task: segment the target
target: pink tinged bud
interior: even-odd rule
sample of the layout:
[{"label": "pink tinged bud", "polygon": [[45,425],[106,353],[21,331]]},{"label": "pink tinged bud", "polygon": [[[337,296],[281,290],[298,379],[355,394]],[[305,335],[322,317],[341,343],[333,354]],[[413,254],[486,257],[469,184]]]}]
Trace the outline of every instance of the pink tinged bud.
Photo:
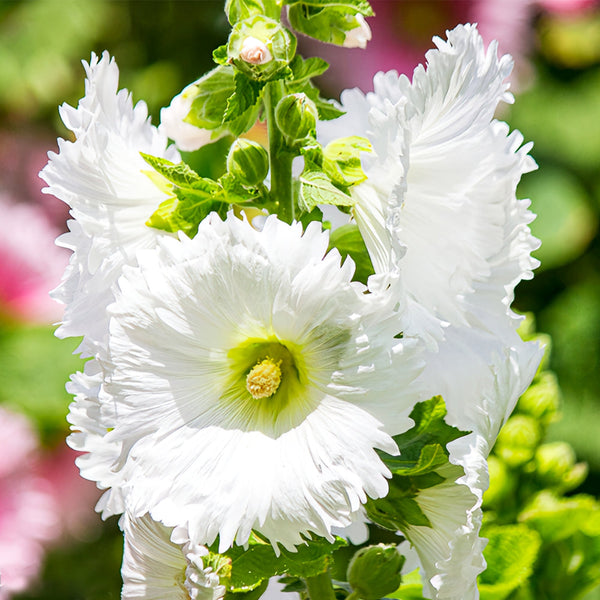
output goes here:
[{"label": "pink tinged bud", "polygon": [[372,32],[365,18],[361,14],[357,14],[355,17],[357,25],[354,29],[349,30],[346,35],[343,46],[347,48],[360,48],[364,49],[372,37]]},{"label": "pink tinged bud", "polygon": [[271,61],[273,57],[265,43],[251,36],[249,36],[243,41],[239,56],[241,60],[250,64],[257,65],[262,65]]}]

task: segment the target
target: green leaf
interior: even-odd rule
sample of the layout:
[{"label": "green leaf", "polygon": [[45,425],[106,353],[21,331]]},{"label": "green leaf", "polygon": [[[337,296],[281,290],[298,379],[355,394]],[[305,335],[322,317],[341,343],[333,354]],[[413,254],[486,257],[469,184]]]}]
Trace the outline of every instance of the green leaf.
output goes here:
[{"label": "green leaf", "polygon": [[509,597],[512,592],[525,584],[531,575],[541,546],[541,538],[536,532],[524,525],[515,524],[515,525],[485,527],[481,535],[489,540],[484,552],[484,556],[488,565],[486,570],[479,576],[479,587],[481,600],[504,600]]},{"label": "green leaf", "polygon": [[265,84],[251,79],[239,72],[234,75],[235,89],[234,94],[230,96],[227,102],[227,107],[223,117],[223,123],[228,123],[236,120],[251,112],[256,108]]},{"label": "green leaf", "polygon": [[448,461],[441,459],[441,455],[450,456],[446,447],[449,442],[467,435],[467,433],[447,424],[444,418],[447,413],[444,402],[441,396],[435,396],[429,400],[416,404],[409,416],[415,421],[414,427],[404,433],[393,437],[402,453],[397,457],[390,457],[386,456],[385,461],[393,473],[411,475],[425,473],[424,467],[429,464],[431,470]]},{"label": "green leaf", "polygon": [[296,55],[290,64],[293,76],[293,82],[298,83],[306,81],[313,77],[323,74],[329,67],[328,63],[324,60],[318,57],[312,57],[305,59],[298,55]]},{"label": "green leaf", "polygon": [[202,178],[186,164],[184,162],[174,163],[166,159],[146,154],[141,152],[141,157],[161,175],[174,185],[180,187],[189,187],[201,182],[210,188],[210,180]]},{"label": "green leaf", "polygon": [[186,121],[198,127],[206,129],[214,129],[221,126],[229,97],[235,92],[234,68],[228,65],[217,67],[198,80],[194,85],[194,99]]},{"label": "green leaf", "polygon": [[392,473],[389,493],[385,498],[367,501],[367,514],[372,521],[383,527],[394,530],[401,530],[410,540],[410,526],[431,526],[429,519],[420,506],[418,500],[420,491],[456,480],[465,474],[461,466],[452,465],[449,461],[448,443],[465,435],[465,433],[447,424],[444,418],[446,414],[445,403],[439,395],[427,401],[416,404],[410,415],[415,424],[410,430],[394,437],[401,454],[393,457],[381,452],[381,457]]},{"label": "green leaf", "polygon": [[[257,120],[260,106],[258,100],[255,96],[258,90],[245,82],[241,82],[236,76],[235,69],[231,66],[226,64],[212,70],[194,84],[193,89],[194,99],[185,121],[202,129],[214,130],[214,137],[229,131],[232,135],[237,136],[251,128]],[[230,100],[233,96],[237,96],[235,101],[229,106]],[[227,124],[223,124],[227,113]]]},{"label": "green leaf", "polygon": [[359,12],[365,16],[374,16],[375,13],[367,0],[284,0],[284,4],[291,5],[296,5],[301,4],[314,7],[321,8],[333,7],[342,8]]},{"label": "green leaf", "polygon": [[355,15],[372,16],[373,12],[369,4],[360,0],[344,2],[329,2],[325,0],[308,1],[291,4],[288,12],[288,16],[291,26],[296,30],[304,34],[324,42],[343,46],[348,32],[361,26]]},{"label": "green leaf", "polygon": [[365,138],[357,136],[349,136],[351,137],[340,138],[329,143],[323,150],[324,156],[323,169],[334,184],[345,187],[350,187],[368,179],[362,168],[360,156],[362,152],[372,152],[372,147],[369,141]]},{"label": "green leaf", "polygon": [[336,247],[344,260],[349,255],[354,262],[356,267],[354,279],[366,284],[369,276],[374,274],[374,269],[365,244],[357,225],[353,224],[347,224],[332,231],[330,236],[329,249]]},{"label": "green leaf", "polygon": [[231,559],[231,577],[228,587],[231,591],[243,591],[257,587],[263,581],[273,576],[280,575],[286,575],[303,578],[313,577],[326,571],[331,561],[331,554],[348,543],[339,537],[333,544],[322,538],[317,538],[309,540],[306,545],[302,545],[297,548],[297,552],[293,552],[283,549],[280,555],[276,556],[272,546],[267,542],[254,534],[250,540],[248,550],[235,546],[223,554]]},{"label": "green leaf", "polygon": [[351,197],[334,186],[329,179],[323,172],[317,171],[309,171],[300,175],[299,179],[300,183],[300,191],[299,204],[301,209],[310,212],[313,208],[319,204],[327,204],[339,206],[352,206],[354,201]]},{"label": "green leaf", "polygon": [[165,159],[156,157],[141,153],[145,161],[154,168],[156,172],[165,179],[167,188],[173,195],[161,203],[158,208],[149,218],[146,224],[151,227],[170,232],[182,231],[192,238],[197,231],[198,225],[210,212],[215,211],[224,216],[229,203],[229,196],[220,183],[200,176],[183,162],[175,164]]},{"label": "green leaf", "polygon": [[266,579],[255,588],[251,590],[247,591],[226,591],[225,600],[257,600],[262,597],[268,586],[268,580]]},{"label": "green leaf", "polygon": [[238,22],[250,17],[264,15],[273,19],[280,18],[281,8],[276,0],[226,0],[225,9],[230,25],[234,25]]}]

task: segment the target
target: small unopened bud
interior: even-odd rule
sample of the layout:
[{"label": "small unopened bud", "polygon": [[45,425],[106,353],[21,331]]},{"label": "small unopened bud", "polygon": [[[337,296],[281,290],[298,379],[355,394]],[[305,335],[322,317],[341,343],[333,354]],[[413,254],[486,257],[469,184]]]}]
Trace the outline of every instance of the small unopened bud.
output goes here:
[{"label": "small unopened bud", "polygon": [[537,420],[529,416],[517,414],[511,417],[500,431],[496,445],[496,452],[500,458],[505,461],[509,467],[517,467],[522,465],[532,459],[541,439],[541,429]]},{"label": "small unopened bud", "polygon": [[535,456],[536,470],[537,475],[546,486],[557,486],[565,490],[574,488],[582,482],[587,474],[587,466],[583,463],[576,463],[576,457],[573,449],[567,442],[554,442],[541,445],[538,449]]},{"label": "small unopened bud", "polygon": [[356,27],[348,31],[342,46],[348,48],[366,48],[367,43],[372,39],[372,32],[367,22],[362,14],[358,14],[354,17],[356,22]]},{"label": "small unopened bud", "polygon": [[254,65],[262,65],[271,61],[273,57],[266,44],[256,38],[249,36],[243,41],[239,56],[241,60]]},{"label": "small unopened bud", "polygon": [[243,138],[238,138],[232,145],[227,158],[227,170],[245,185],[252,186],[262,183],[267,175],[269,165],[267,152],[260,144]]},{"label": "small unopened bud", "polygon": [[405,561],[405,557],[400,554],[395,545],[378,544],[360,549],[355,554],[349,564],[347,573],[348,581],[355,592],[364,600],[377,600],[395,591],[400,586],[401,580],[400,572]]},{"label": "small unopened bud", "polygon": [[229,62],[250,78],[260,81],[269,81],[278,73],[289,65],[295,54],[296,42],[294,37],[277,21],[259,15],[238,22],[233,28],[228,41],[227,52]]},{"label": "small unopened bud", "polygon": [[275,115],[277,125],[290,143],[303,140],[309,136],[314,135],[318,114],[316,106],[304,93],[297,93],[288,95],[282,98],[277,105]]},{"label": "small unopened bud", "polygon": [[534,382],[523,394],[519,400],[517,407],[520,412],[526,413],[545,423],[552,421],[556,416],[560,403],[560,390],[558,382],[554,373],[548,371],[542,373]]}]

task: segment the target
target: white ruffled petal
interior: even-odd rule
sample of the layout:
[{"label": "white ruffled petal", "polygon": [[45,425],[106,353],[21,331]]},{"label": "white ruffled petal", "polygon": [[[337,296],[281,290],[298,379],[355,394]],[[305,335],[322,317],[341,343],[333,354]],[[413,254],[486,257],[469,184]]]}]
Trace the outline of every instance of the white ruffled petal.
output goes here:
[{"label": "white ruffled petal", "polygon": [[[246,542],[253,527],[272,541],[293,549],[310,531],[331,539],[331,528],[349,525],[367,498],[385,496],[389,473],[374,449],[395,453],[397,449],[390,435],[405,430],[411,422],[406,416],[419,394],[413,383],[422,368],[419,343],[414,340],[394,338],[402,327],[392,282],[373,280],[371,292],[351,280],[354,265],[348,261],[341,266],[337,250],[325,255],[329,237],[315,223],[303,234],[300,225],[288,226],[271,216],[260,233],[231,215],[224,223],[214,215],[201,224],[196,238],[162,239],[156,249],[139,253],[139,268],[126,268],[111,308],[111,338],[105,388],[115,405],[114,429],[106,439],[123,444],[121,456],[112,468],[136,516],[147,512],[171,527],[188,521],[192,540],[210,545],[219,534],[221,549]],[[245,353],[269,345],[257,358],[291,356],[294,368],[284,366],[282,394],[262,399],[252,398],[245,387],[244,378],[257,359],[245,364]]]},{"label": "white ruffled petal", "polygon": [[69,221],[70,232],[60,238],[59,245],[72,249],[74,253],[62,283],[55,292],[55,297],[66,304],[64,319],[57,333],[60,337],[85,336],[80,351],[93,356],[95,346],[105,347],[108,328],[106,308],[112,297],[110,288],[120,275],[123,265],[134,263],[136,250],[154,246],[161,233],[144,224],[167,195],[156,187],[144,172],[152,170],[140,156],[141,152],[179,162],[179,156],[174,147],[166,148],[167,140],[149,121],[146,106],[143,102],[133,105],[130,94],[125,90],[118,91],[118,67],[105,51],[100,60],[94,53],[89,64],[84,62],[86,74],[86,92],[76,108],[64,104],[59,111],[63,121],[76,137],[75,141],[58,140],[59,153],[49,152],[49,162],[39,175],[49,184],[44,190],[68,204],[76,221]]},{"label": "white ruffled petal", "polygon": [[209,551],[204,547],[192,544],[187,540],[181,539],[176,543],[171,540],[172,529],[153,520],[147,514],[137,519],[126,513],[122,520],[125,542],[122,568],[123,586],[121,600],[221,600],[225,594],[225,586],[220,585],[218,574],[209,566],[204,564]]}]

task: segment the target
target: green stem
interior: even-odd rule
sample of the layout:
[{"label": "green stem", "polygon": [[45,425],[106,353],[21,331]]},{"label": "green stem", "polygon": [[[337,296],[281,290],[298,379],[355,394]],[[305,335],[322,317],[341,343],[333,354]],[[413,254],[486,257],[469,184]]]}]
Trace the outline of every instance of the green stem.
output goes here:
[{"label": "green stem", "polygon": [[310,600],[335,600],[335,596],[332,585],[331,579],[329,574],[327,571],[316,576],[307,578],[306,583]]},{"label": "green stem", "polygon": [[360,596],[359,596],[358,592],[354,591],[353,590],[346,598],[346,600],[360,600]]},{"label": "green stem", "polygon": [[284,83],[280,80],[270,82],[265,86],[264,100],[267,117],[267,123],[269,142],[269,155],[271,178],[271,199],[279,204],[278,216],[282,220],[291,224],[295,215],[293,194],[292,165],[294,154],[288,150],[283,134],[277,126],[275,118],[275,107],[285,93]]}]

